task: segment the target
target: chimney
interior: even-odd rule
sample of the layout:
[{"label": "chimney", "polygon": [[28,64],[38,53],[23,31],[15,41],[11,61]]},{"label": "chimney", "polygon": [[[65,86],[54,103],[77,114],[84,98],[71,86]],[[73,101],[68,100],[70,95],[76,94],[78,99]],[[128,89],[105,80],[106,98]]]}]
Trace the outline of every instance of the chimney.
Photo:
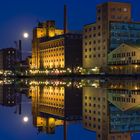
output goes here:
[{"label": "chimney", "polygon": [[22,61],[22,43],[20,39],[19,41],[19,45],[18,43],[19,47],[19,60]]},{"label": "chimney", "polygon": [[67,32],[67,7],[68,6],[64,5],[64,34],[68,33]]}]

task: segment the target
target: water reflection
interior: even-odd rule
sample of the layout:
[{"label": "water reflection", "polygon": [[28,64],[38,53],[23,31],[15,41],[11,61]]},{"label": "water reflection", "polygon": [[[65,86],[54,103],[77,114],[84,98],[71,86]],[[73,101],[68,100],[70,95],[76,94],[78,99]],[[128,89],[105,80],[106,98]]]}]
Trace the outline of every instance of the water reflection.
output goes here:
[{"label": "water reflection", "polygon": [[[55,135],[58,128],[63,127],[63,134],[64,140],[68,138],[67,134],[69,129],[68,130],[68,126],[72,124],[73,125],[82,124],[85,133],[89,132],[96,132],[96,140],[134,140],[132,136],[134,133],[138,133],[140,130],[140,107],[139,109],[140,101],[140,80],[136,79],[117,79],[112,78],[108,79],[83,79],[75,80],[71,79],[59,80],[23,80],[19,81],[5,80],[0,81],[0,104],[4,106],[11,107],[15,106],[15,111],[13,113],[22,114],[23,93],[27,98],[31,98],[31,102],[32,106],[31,108],[33,125],[37,130],[37,134],[45,133]],[[25,116],[25,122],[29,119]]]},{"label": "water reflection", "polygon": [[41,132],[45,132],[49,134],[54,134],[55,132],[55,127],[58,126],[64,126],[64,136],[66,136],[66,128],[69,123],[73,123],[74,121],[81,120],[82,112],[82,89],[75,88],[73,85],[68,82],[65,87],[64,85],[65,84],[59,81],[54,81],[49,83],[46,85],[43,81],[41,84],[37,85],[35,83],[31,84],[29,92],[32,97],[32,104],[33,122],[34,126],[36,126],[38,130],[39,134]]}]

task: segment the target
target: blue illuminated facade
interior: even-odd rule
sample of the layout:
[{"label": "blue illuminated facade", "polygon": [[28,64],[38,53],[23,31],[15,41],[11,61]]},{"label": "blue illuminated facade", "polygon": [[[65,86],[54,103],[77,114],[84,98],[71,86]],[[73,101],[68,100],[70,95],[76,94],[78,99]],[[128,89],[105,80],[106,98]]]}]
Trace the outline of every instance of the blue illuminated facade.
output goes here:
[{"label": "blue illuminated facade", "polygon": [[110,25],[110,31],[109,44],[111,52],[113,50],[123,43],[136,44],[140,44],[140,23],[132,22],[127,23],[123,22],[111,22]]},{"label": "blue illuminated facade", "polygon": [[110,115],[110,132],[136,132],[140,131],[140,111],[138,110],[134,110],[134,109],[132,110],[122,111],[112,104],[109,105]]}]

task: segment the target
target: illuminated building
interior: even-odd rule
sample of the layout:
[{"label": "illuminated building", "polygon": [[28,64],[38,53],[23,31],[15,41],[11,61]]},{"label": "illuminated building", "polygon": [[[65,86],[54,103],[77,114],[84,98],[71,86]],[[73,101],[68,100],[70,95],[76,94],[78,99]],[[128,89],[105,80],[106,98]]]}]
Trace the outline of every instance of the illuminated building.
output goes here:
[{"label": "illuminated building", "polygon": [[107,63],[108,53],[119,46],[123,43],[128,43],[128,42],[133,44],[138,43],[140,42],[140,33],[139,28],[140,30],[140,24],[135,22],[131,22],[131,5],[128,3],[112,2],[109,2],[98,5],[97,8],[96,12],[97,14],[95,23],[89,24],[84,26],[83,35],[83,67],[89,69],[97,67],[102,71],[106,70]]},{"label": "illuminated building", "polygon": [[6,49],[1,49],[0,52],[0,74],[9,75],[10,75],[15,72],[16,68],[16,62],[17,58],[16,55],[17,57],[16,50],[17,49],[11,48],[4,48]]},{"label": "illuminated building", "polygon": [[117,48],[108,54],[108,59],[109,73],[114,74],[138,74],[140,70],[140,45],[124,44],[124,43],[122,44]]},{"label": "illuminated building", "polygon": [[116,80],[112,79],[107,82],[108,83],[103,83],[99,82],[100,84],[101,85],[90,87],[92,86],[84,86],[83,89],[83,125],[85,129],[96,132],[96,140],[131,140],[131,134],[139,132],[140,128],[140,122],[139,115],[140,117],[139,108],[139,88],[140,90],[139,80]]},{"label": "illuminated building", "polygon": [[64,15],[65,13],[64,24],[64,30],[57,29],[55,26],[55,21],[50,20],[42,23],[38,23],[38,25],[33,31],[32,51],[32,69],[45,70],[45,69],[60,68],[64,69],[67,68],[73,69],[75,67],[82,66],[82,36],[81,32],[75,32],[67,31],[66,12],[65,10]]}]

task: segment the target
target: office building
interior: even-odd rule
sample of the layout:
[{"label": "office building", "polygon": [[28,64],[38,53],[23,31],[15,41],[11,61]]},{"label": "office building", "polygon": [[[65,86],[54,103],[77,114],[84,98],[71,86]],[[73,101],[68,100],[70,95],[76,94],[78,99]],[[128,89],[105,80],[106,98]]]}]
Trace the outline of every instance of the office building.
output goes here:
[{"label": "office building", "polygon": [[16,57],[17,59],[16,55],[17,57],[16,50],[17,49],[11,48],[4,48],[6,49],[1,49],[0,52],[0,74],[9,75],[10,75],[15,72],[16,68],[16,59],[17,61]]},{"label": "office building", "polygon": [[132,44],[140,43],[140,33],[139,28],[140,30],[140,24],[131,20],[131,5],[128,3],[112,2],[109,2],[98,5],[96,9],[96,22],[94,23],[85,25],[83,31],[83,67],[89,69],[93,68],[97,68],[101,71],[105,71],[107,66],[108,54],[110,52],[114,49],[121,45],[123,43],[128,43],[128,42]]}]

